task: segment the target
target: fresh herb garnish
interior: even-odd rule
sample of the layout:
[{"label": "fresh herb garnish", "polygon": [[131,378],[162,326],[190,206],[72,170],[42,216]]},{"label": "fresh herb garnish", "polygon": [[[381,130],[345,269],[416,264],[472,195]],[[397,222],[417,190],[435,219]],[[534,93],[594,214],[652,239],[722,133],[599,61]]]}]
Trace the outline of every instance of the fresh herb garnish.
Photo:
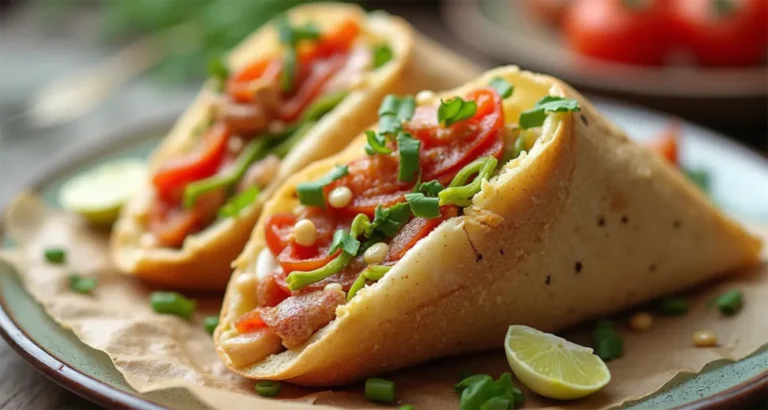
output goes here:
[{"label": "fresh herb garnish", "polygon": [[343,229],[338,229],[334,234],[330,249],[328,253],[329,255],[333,254],[336,250],[341,249],[345,252],[352,255],[356,255],[360,247],[360,242],[354,237],[350,233]]},{"label": "fresh herb garnish", "polygon": [[435,218],[440,216],[439,198],[435,197],[427,197],[422,193],[407,193],[405,196],[406,200],[411,208],[412,212],[416,217],[429,218]]},{"label": "fresh herb garnish", "polygon": [[594,353],[605,361],[621,357],[623,354],[623,341],[614,330],[614,329],[610,321],[606,320],[599,320],[596,325],[596,327],[592,334]]},{"label": "fresh herb garnish", "polygon": [[393,403],[395,400],[395,383],[391,381],[378,378],[370,378],[366,380],[365,387],[365,397],[370,401],[382,403]]},{"label": "fresh herb garnish", "polygon": [[218,211],[218,217],[223,218],[232,217],[237,215],[249,205],[255,201],[261,191],[257,186],[253,186],[238,194],[229,199]]},{"label": "fresh herb garnish", "polygon": [[298,60],[297,52],[295,48],[288,48],[283,58],[283,65],[279,77],[280,90],[285,93],[290,93],[293,89],[296,77]]},{"label": "fresh herb garnish", "polygon": [[520,115],[519,124],[522,129],[528,129],[542,125],[548,114],[556,112],[576,112],[580,111],[580,107],[578,101],[574,99],[569,99],[556,96],[546,96],[535,104],[534,108],[524,111]]},{"label": "fresh herb garnish", "polygon": [[255,390],[260,396],[267,397],[274,397],[278,395],[281,390],[281,383],[277,381],[269,380],[262,380],[257,382],[255,386]]},{"label": "fresh herb garnish", "polygon": [[196,307],[196,302],[176,292],[169,292],[155,291],[150,296],[150,303],[155,313],[175,315],[185,319],[189,320],[192,316]]},{"label": "fresh herb garnish", "polygon": [[398,181],[414,181],[420,173],[419,151],[421,141],[413,138],[410,134],[401,131],[396,137],[400,160],[398,174]]},{"label": "fresh herb garnish", "polygon": [[689,309],[689,304],[686,298],[675,296],[662,297],[658,302],[658,310],[662,313],[666,315],[681,315],[686,313]]},{"label": "fresh herb garnish", "polygon": [[299,183],[296,188],[300,203],[304,205],[321,207],[325,207],[325,200],[323,190],[325,186],[338,179],[348,174],[348,169],[347,165],[338,165],[327,174],[316,181]]},{"label": "fresh herb garnish", "polygon": [[421,183],[418,188],[419,191],[422,192],[428,196],[437,196],[441,191],[446,188],[437,180],[432,180],[427,182]]},{"label": "fresh herb garnish", "polygon": [[374,46],[372,52],[373,55],[372,59],[374,69],[379,68],[384,65],[388,62],[393,58],[393,51],[389,45],[385,43],[386,44],[382,44]]},{"label": "fresh herb garnish", "polygon": [[489,82],[489,86],[495,90],[502,99],[508,98],[512,95],[514,90],[514,86],[501,77],[495,77]]},{"label": "fresh herb garnish", "polygon": [[311,23],[306,23],[301,26],[292,26],[286,18],[282,18],[277,22],[280,41],[286,48],[279,80],[281,90],[285,93],[291,92],[294,88],[297,71],[298,59],[297,47],[300,41],[305,40],[313,40],[319,38],[320,34],[316,26]]},{"label": "fresh herb garnish", "polygon": [[386,146],[387,140],[385,136],[370,130],[366,130],[365,132],[367,139],[367,144],[364,149],[368,155],[383,154],[389,154],[393,151]]},{"label": "fresh herb garnish", "polygon": [[464,410],[477,409],[485,410],[504,409],[513,409],[521,406],[525,400],[522,391],[513,385],[510,373],[503,373],[495,382],[491,376],[484,374],[477,374],[466,377],[454,386],[454,390],[460,394],[460,409]]},{"label": "fresh herb garnish", "polygon": [[720,295],[713,301],[715,305],[722,314],[728,316],[736,314],[743,306],[743,293],[737,289],[732,289]]},{"label": "fresh herb garnish", "polygon": [[44,256],[46,260],[50,263],[55,264],[61,264],[65,263],[66,259],[66,253],[64,249],[56,247],[57,248],[46,248],[44,251]]},{"label": "fresh herb garnish", "polygon": [[399,203],[387,208],[383,208],[380,204],[375,210],[374,215],[374,219],[371,225],[371,230],[379,231],[380,232],[387,236],[392,237],[396,235],[402,225],[408,221],[411,215],[411,210],[407,203]]},{"label": "fresh herb garnish", "polygon": [[378,111],[379,119],[379,134],[389,134],[393,135],[402,130],[402,123],[411,119],[415,111],[415,99],[411,96],[405,96],[401,97],[391,94],[385,97],[380,106]]},{"label": "fresh herb garnish", "polygon": [[211,78],[215,81],[218,92],[222,92],[225,88],[226,82],[229,76],[229,70],[224,61],[221,57],[211,59],[208,65],[208,73]]},{"label": "fresh herb garnish", "polygon": [[[449,186],[438,194],[440,206],[451,204],[464,207],[471,205],[471,198],[480,191],[482,180],[486,180],[490,179],[498,163],[497,159],[490,156],[479,158],[461,169],[454,177]],[[470,177],[476,174],[475,178],[471,182],[466,184]]]},{"label": "fresh herb garnish", "polygon": [[445,127],[447,127],[459,121],[471,118],[475,115],[477,108],[476,102],[471,100],[467,101],[458,96],[446,101],[441,100],[441,103],[437,111],[437,117],[438,123]]},{"label": "fresh herb garnish", "polygon": [[365,285],[366,280],[376,281],[381,279],[385,274],[391,270],[391,266],[374,265],[370,265],[360,273],[349,289],[347,296],[347,301],[350,301]]},{"label": "fresh herb garnish", "polygon": [[205,330],[210,334],[213,334],[215,330],[219,323],[219,316],[209,316],[204,319],[203,325]]},{"label": "fresh herb garnish", "polygon": [[216,175],[190,183],[184,188],[183,203],[184,207],[189,209],[193,207],[200,196],[206,193],[219,189],[227,189],[233,186],[244,176],[250,165],[265,154],[267,149],[267,139],[257,138],[248,143],[240,154],[229,172],[220,175]]},{"label": "fresh herb garnish", "polygon": [[683,171],[686,176],[705,193],[709,193],[710,191],[711,180],[710,175],[706,170],[697,168],[684,168]]},{"label": "fresh herb garnish", "polygon": [[83,294],[90,294],[95,288],[97,284],[96,278],[90,277],[82,277],[76,274],[72,274],[68,277],[70,289],[75,292]]}]

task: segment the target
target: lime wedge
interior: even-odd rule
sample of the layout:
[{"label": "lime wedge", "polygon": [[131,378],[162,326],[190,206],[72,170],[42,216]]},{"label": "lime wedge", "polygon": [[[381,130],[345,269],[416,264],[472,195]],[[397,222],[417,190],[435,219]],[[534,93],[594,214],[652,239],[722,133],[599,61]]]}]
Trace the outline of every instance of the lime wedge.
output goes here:
[{"label": "lime wedge", "polygon": [[64,209],[80,214],[91,223],[99,225],[109,225],[117,219],[120,209],[127,201],[144,183],[147,177],[146,165],[141,160],[134,158],[126,158],[103,163],[72,178],[63,184],[58,193],[58,201]]},{"label": "lime wedge", "polygon": [[505,348],[508,361],[514,373],[523,384],[535,392],[543,396],[556,399],[574,399],[586,396],[599,390],[610,381],[611,375],[606,365],[598,356],[594,355],[592,349],[570,342],[562,338],[523,325],[514,325],[509,327],[505,340]]}]

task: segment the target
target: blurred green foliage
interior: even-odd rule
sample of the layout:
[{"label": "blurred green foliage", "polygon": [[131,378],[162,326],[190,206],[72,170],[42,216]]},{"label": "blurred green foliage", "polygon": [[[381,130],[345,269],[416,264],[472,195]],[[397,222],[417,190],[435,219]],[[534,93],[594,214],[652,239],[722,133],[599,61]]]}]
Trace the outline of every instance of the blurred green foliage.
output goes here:
[{"label": "blurred green foliage", "polygon": [[205,74],[208,61],[223,54],[260,26],[275,16],[295,6],[313,0],[104,0],[100,1],[86,0],[39,0],[39,5],[44,19],[51,24],[62,21],[73,11],[96,10],[100,32],[94,34],[96,38],[108,44],[121,44],[138,37],[187,23],[189,30],[186,40],[182,44],[165,41],[166,58],[152,70],[163,82],[179,82],[202,78]]}]

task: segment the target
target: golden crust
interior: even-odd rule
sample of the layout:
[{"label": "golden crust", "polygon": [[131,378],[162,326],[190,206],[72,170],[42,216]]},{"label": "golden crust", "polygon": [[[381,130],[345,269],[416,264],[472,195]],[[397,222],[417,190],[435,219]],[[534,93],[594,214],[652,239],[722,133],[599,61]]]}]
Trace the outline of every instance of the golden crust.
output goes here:
[{"label": "golden crust", "polygon": [[[601,116],[583,96],[555,78],[520,71],[515,67],[504,67],[490,71],[471,84],[445,94],[456,95],[500,75],[515,85],[515,95],[504,103],[507,118],[514,118],[546,93],[579,99],[582,113],[555,115],[530,153],[508,163],[504,172],[485,185],[463,216],[447,220],[406,254],[383,279],[359,292],[351,302],[337,309],[337,318],[314,335],[304,346],[267,357],[261,362],[235,367],[224,346],[236,333],[232,321],[257,303],[237,289],[236,278],[249,272],[256,256],[264,247],[262,218],[236,265],[234,276],[226,295],[215,340],[219,356],[234,371],[248,378],[284,380],[307,385],[336,385],[443,356],[499,347],[509,324],[526,324],[549,332],[682,289],[757,262],[761,243],[723,215],[664,160],[634,143]],[[265,215],[289,210],[296,205],[293,193],[296,183],[323,175],[331,166],[359,157],[364,140],[362,135],[340,154],[314,164],[288,180],[265,206]]]},{"label": "golden crust", "polygon": [[[413,31],[404,20],[381,13],[367,15],[357,5],[320,3],[294,8],[288,13],[293,21],[311,20],[323,26],[331,26],[341,19],[351,16],[361,22],[366,31],[389,42],[393,49],[395,57],[392,62],[370,74],[365,85],[352,91],[339,106],[321,120],[284,159],[275,177],[256,202],[244,210],[235,218],[230,218],[198,234],[189,236],[181,249],[160,248],[147,242],[145,223],[147,210],[152,200],[153,191],[149,185],[126,206],[114,229],[111,240],[111,253],[118,268],[155,284],[176,289],[223,290],[231,273],[230,264],[240,252],[257,220],[264,202],[283,180],[311,162],[337,152],[376,118],[376,108],[383,97],[397,88],[403,77],[414,69],[409,63],[413,50]],[[207,114],[214,96],[209,83],[150,158],[150,170],[154,169],[177,152],[187,150],[193,142],[192,131]],[[254,33],[229,55],[230,67],[241,67],[261,56],[273,54],[279,48],[274,24],[266,24],[263,28]]]}]

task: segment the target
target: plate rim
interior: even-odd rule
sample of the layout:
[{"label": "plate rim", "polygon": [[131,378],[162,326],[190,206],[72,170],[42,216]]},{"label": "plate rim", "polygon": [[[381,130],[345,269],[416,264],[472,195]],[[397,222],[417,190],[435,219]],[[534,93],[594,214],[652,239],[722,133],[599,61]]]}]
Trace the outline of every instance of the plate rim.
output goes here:
[{"label": "plate rim", "polygon": [[[18,355],[51,380],[75,394],[85,399],[108,408],[145,408],[155,410],[170,410],[170,408],[148,399],[143,394],[122,391],[80,370],[41,346],[23,329],[10,312],[6,298],[0,292],[0,335]],[[62,174],[66,174],[90,161],[126,147],[158,137],[153,131],[170,129],[179,115],[173,115],[153,120],[141,125],[128,127],[105,133],[105,138],[83,144],[79,151],[70,156],[56,158],[33,176],[22,190],[38,191],[51,180]],[[683,404],[676,409],[692,410],[728,407],[753,400],[768,387],[768,372],[764,372],[716,394]],[[759,160],[768,170],[768,160],[750,148],[729,139],[718,132],[685,120],[680,120],[683,125],[702,133],[704,138],[715,140],[717,144]],[[597,103],[618,105],[624,108],[647,112],[661,116],[670,116],[659,111],[609,98],[595,98]],[[10,203],[0,205],[0,216],[4,216]],[[0,239],[5,235],[3,220],[0,218]]]},{"label": "plate rim", "polygon": [[[659,72],[652,72],[641,66],[609,62],[578,55],[573,55],[577,62],[571,70],[580,73],[575,76],[565,75],[564,68],[542,63],[543,59],[539,57],[534,58],[520,54],[518,46],[501,48],[493,45],[502,31],[497,24],[487,19],[481,10],[483,1],[471,2],[456,0],[448,0],[440,8],[440,15],[451,33],[464,43],[474,47],[497,59],[522,62],[526,65],[541,72],[546,72],[565,78],[582,86],[604,91],[624,93],[635,93],[649,97],[660,97],[673,99],[686,98],[703,98],[717,100],[765,98],[768,92],[754,87],[750,84],[741,86],[738,92],[726,91],[716,89],[702,90],[696,87],[684,89],[648,88],[624,80],[633,75],[645,76],[650,75],[658,78]],[[695,70],[705,74],[702,78],[712,80],[724,75],[732,76],[746,73],[755,77],[768,72],[768,66],[764,65],[757,67]],[[620,76],[612,76],[602,80],[596,77],[584,74],[584,69],[579,67],[579,62],[598,67],[603,72],[611,66],[623,72]],[[694,67],[672,65],[658,68],[681,77]],[[668,78],[668,82],[678,82]]]}]

